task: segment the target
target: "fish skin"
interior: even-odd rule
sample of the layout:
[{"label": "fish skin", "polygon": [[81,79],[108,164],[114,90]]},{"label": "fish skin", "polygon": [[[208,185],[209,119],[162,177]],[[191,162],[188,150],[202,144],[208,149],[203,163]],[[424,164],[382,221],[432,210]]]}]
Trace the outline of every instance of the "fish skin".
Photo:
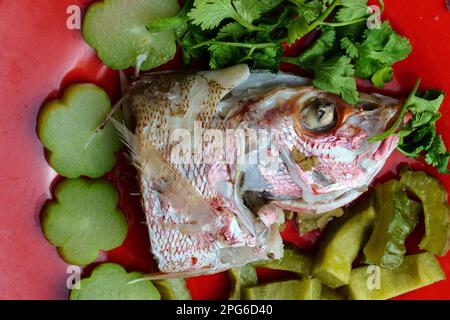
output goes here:
[{"label": "fish skin", "polygon": [[[136,151],[138,155],[152,144],[167,162],[181,174],[203,198],[214,214],[194,232],[185,232],[196,224],[194,217],[179,210],[161,199],[153,182],[139,165],[143,207],[146,214],[152,250],[161,272],[182,275],[209,273],[267,258],[281,258],[283,244],[277,227],[283,222],[280,216],[281,209],[320,213],[348,203],[358,196],[369,184],[397,143],[391,140],[382,153],[376,154],[382,143],[372,143],[368,146],[367,137],[384,129],[398,108],[398,101],[392,100],[375,115],[356,110],[332,135],[317,137],[307,137],[296,128],[294,101],[317,95],[338,98],[303,84],[305,79],[284,75],[275,76],[270,74],[257,73],[250,75],[247,66],[239,65],[222,71],[169,73],[145,76],[131,85],[128,92],[130,104],[136,120],[136,135],[139,145]],[[219,163],[207,164],[202,162],[202,157],[194,153],[189,164],[173,162],[172,152],[176,144],[170,138],[174,130],[183,129],[193,134],[195,130],[194,121],[201,121],[204,129],[213,129],[223,132],[227,129],[251,128],[277,130],[282,138],[276,141],[280,149],[274,156],[280,164],[275,170],[263,164],[252,166]],[[254,214],[250,222],[255,230],[250,230],[243,222],[243,200],[236,197],[237,188],[258,194],[272,202]],[[318,165],[308,172],[304,172],[289,158],[294,148],[307,155],[318,157]],[[237,146],[232,144],[226,150],[227,155],[237,156]],[[235,181],[239,170],[245,173],[242,186]],[[207,151],[213,147],[203,140],[200,146]],[[371,101],[383,102],[383,97],[371,97]],[[250,86],[253,80],[257,87]]]}]

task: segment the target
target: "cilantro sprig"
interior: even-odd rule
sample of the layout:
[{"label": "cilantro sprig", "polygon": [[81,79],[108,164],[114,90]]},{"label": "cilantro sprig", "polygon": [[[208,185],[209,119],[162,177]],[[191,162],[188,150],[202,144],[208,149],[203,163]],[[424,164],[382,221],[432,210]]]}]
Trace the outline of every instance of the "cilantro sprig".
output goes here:
[{"label": "cilantro sprig", "polygon": [[[266,69],[277,73],[281,62],[293,64],[314,74],[313,85],[318,88],[339,95],[349,104],[357,105],[360,100],[356,84],[356,78],[370,80],[375,87],[381,88],[393,79],[394,64],[407,58],[412,49],[409,40],[396,33],[388,21],[384,22],[377,26],[374,22],[378,17],[371,11],[367,0],[187,0],[183,7],[175,17],[152,20],[147,26],[150,32],[173,30],[182,49],[184,64],[189,65],[195,60],[208,61],[210,69],[218,69],[240,63],[247,63],[252,69]],[[371,140],[381,140],[393,134],[400,136],[399,150],[410,157],[416,158],[423,157],[426,162],[438,168],[439,172],[446,172],[449,155],[440,135],[436,134],[435,125],[440,116],[438,110],[444,96],[433,90],[417,96],[418,85],[411,94],[392,128]],[[318,32],[315,41],[297,57],[283,57],[285,45],[291,45],[313,31]],[[413,116],[412,120],[398,131],[406,112],[411,112]],[[383,1],[379,0],[381,14],[384,9]]]},{"label": "cilantro sprig", "polygon": [[[147,25],[148,30],[152,32],[173,29],[183,50],[184,63],[188,65],[194,60],[207,60],[211,69],[217,69],[239,63],[247,63],[253,69],[268,69],[275,72],[279,70],[280,61],[286,62],[311,71],[315,76],[313,82],[316,87],[341,95],[344,100],[351,104],[357,104],[359,100],[355,78],[369,79],[379,88],[392,79],[392,66],[395,62],[405,59],[412,50],[408,40],[395,33],[388,22],[383,23],[379,29],[368,29],[366,21],[371,14],[366,0],[188,0],[176,16],[154,20]],[[285,45],[291,45],[311,31],[319,31],[323,33],[312,47],[295,59],[282,57]],[[382,10],[385,5],[380,1]]]},{"label": "cilantro sprig", "polygon": [[[428,164],[437,168],[438,172],[443,173],[449,173],[448,166],[450,155],[446,148],[442,138],[436,131],[436,123],[441,115],[438,111],[444,99],[444,93],[437,90],[428,90],[422,93],[418,92],[420,82],[420,78],[411,93],[405,101],[395,121],[389,129],[382,133],[369,139],[372,141],[379,141],[396,134],[400,139],[397,149],[402,153],[409,157],[417,159],[422,157]],[[399,128],[407,112],[411,113],[412,117],[406,124]]]}]

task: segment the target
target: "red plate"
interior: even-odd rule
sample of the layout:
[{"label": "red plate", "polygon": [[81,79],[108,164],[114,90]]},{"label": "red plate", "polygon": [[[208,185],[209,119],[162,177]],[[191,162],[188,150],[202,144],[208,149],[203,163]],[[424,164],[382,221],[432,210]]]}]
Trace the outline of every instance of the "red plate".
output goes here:
[{"label": "red plate", "polygon": [[[36,116],[43,102],[48,99],[57,97],[67,85],[76,82],[94,82],[108,90],[113,99],[117,99],[118,75],[100,63],[94,53],[84,42],[78,30],[68,30],[66,26],[67,8],[72,5],[79,5],[83,12],[91,0],[64,0],[52,1],[0,0],[0,133],[1,137],[0,176],[0,299],[64,299],[68,297],[66,265],[58,256],[55,249],[46,242],[40,230],[39,221],[40,209],[44,202],[51,197],[51,191],[56,175],[46,162],[43,149],[35,134]],[[385,0],[386,8],[384,17],[389,19],[396,30],[410,38],[413,45],[413,52],[409,59],[396,65],[396,79],[387,89],[388,94],[401,95],[410,91],[418,76],[423,78],[423,88],[440,88],[450,93],[450,12],[446,9],[444,0]],[[130,227],[129,236],[123,246],[102,256],[98,262],[107,260],[120,263],[130,270],[149,271],[152,267],[148,246],[148,240],[137,200],[128,194],[134,187],[126,179],[117,182],[123,192],[122,205],[127,214]],[[188,280],[194,298],[204,299],[226,298],[228,290],[227,276],[222,274]],[[450,299],[450,279],[405,295],[402,299]],[[450,147],[450,128],[446,125],[450,120],[449,103],[447,99],[442,109],[444,114],[437,126]],[[385,174],[405,159],[395,154],[386,165]],[[271,279],[282,275],[260,270],[261,279]],[[450,257],[439,259],[450,276]],[[116,170],[129,175],[129,170],[122,160]],[[450,191],[450,176],[439,176],[446,187]],[[434,170],[419,164],[417,168],[436,174]]]}]

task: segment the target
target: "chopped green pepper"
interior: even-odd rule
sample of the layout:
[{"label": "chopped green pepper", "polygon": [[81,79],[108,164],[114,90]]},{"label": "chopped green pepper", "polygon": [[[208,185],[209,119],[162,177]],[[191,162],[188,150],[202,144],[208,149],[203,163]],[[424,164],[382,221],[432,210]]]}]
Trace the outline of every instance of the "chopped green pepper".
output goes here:
[{"label": "chopped green pepper", "polygon": [[228,270],[228,274],[231,282],[231,290],[229,300],[241,300],[241,293],[243,288],[257,285],[258,281],[256,272],[255,268],[251,265],[246,265],[239,268],[235,268]]},{"label": "chopped green pepper", "polygon": [[254,265],[257,267],[262,267],[271,269],[288,271],[296,273],[300,275],[310,275],[311,271],[313,259],[311,255],[301,252],[297,249],[291,247],[284,249],[284,254],[282,258],[278,260],[269,260],[255,263]]},{"label": "chopped green pepper", "polygon": [[430,176],[424,172],[416,172],[408,171],[401,174],[401,181],[409,191],[415,194],[421,201],[423,206],[425,225],[425,234],[420,243],[420,248],[440,256],[444,256],[448,252],[450,231],[449,222],[449,206],[447,202],[447,193],[445,189],[438,180]]},{"label": "chopped green pepper", "polygon": [[371,197],[364,202],[352,208],[347,219],[333,221],[326,231],[325,238],[314,262],[313,271],[313,275],[326,285],[333,289],[349,283],[352,264],[361,249],[368,239],[374,223],[376,214],[372,204],[373,201]]},{"label": "chopped green pepper", "polygon": [[391,180],[385,183],[379,184],[376,188],[376,204],[375,208],[377,213],[374,229],[364,251],[365,258],[372,263],[388,268],[393,269],[397,268],[402,262],[406,250],[405,245],[405,241],[407,237],[417,225],[421,208],[420,204],[415,201],[409,199],[402,184],[397,180]]},{"label": "chopped green pepper", "polygon": [[376,266],[365,266],[352,270],[350,281],[347,289],[350,299],[359,300],[382,300],[391,298],[402,294],[431,284],[438,281],[445,279],[445,274],[435,256],[430,253],[421,253],[416,255],[406,256],[399,268],[394,270]]},{"label": "chopped green pepper", "polygon": [[153,283],[156,287],[161,295],[162,300],[192,300],[191,294],[190,294],[189,290],[186,285],[186,281],[182,278],[176,278],[172,279],[168,279],[153,281]]},{"label": "chopped green pepper", "polygon": [[264,284],[243,289],[242,293],[245,300],[320,300],[321,296],[321,283],[316,279],[306,279],[304,280],[287,280]]}]

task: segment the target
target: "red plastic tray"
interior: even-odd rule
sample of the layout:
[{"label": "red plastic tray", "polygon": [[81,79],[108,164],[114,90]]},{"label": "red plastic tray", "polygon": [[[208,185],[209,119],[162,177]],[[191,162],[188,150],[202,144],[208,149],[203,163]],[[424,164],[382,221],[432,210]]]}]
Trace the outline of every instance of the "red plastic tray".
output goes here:
[{"label": "red plastic tray", "polygon": [[[105,88],[114,100],[118,98],[118,74],[101,64],[93,51],[84,42],[79,31],[66,29],[67,9],[70,5],[79,5],[83,12],[92,0],[62,0],[54,1],[0,0],[0,176],[0,299],[64,299],[68,297],[66,265],[58,256],[55,249],[47,243],[40,230],[39,219],[40,210],[45,201],[50,198],[56,175],[46,162],[43,148],[35,135],[36,117],[43,102],[58,96],[67,85],[77,82],[94,82]],[[450,93],[450,12],[446,9],[444,0],[385,0],[386,9],[383,17],[389,19],[396,30],[410,38],[413,45],[413,52],[407,60],[396,65],[395,80],[384,91],[394,95],[405,95],[413,86],[418,77],[422,77],[423,88],[439,88]],[[112,261],[122,264],[129,270],[149,271],[152,267],[146,230],[137,199],[124,192],[121,203],[126,213],[130,227],[128,238],[122,247],[102,255],[98,261]],[[194,298],[202,299],[227,298],[228,284],[225,273],[209,276],[190,279],[188,283]],[[402,296],[401,299],[450,299],[450,279]],[[443,116],[437,125],[445,140],[450,146],[450,102],[447,98],[443,106]],[[398,155],[392,155],[383,173],[388,173],[405,159]],[[284,274],[260,270],[260,277],[268,280]],[[135,186],[126,179],[117,182],[121,190],[132,190]],[[446,272],[450,276],[450,256],[439,259]],[[130,170],[123,160],[116,169],[130,175]],[[450,191],[450,176],[439,176],[446,187]],[[436,174],[434,170],[418,164],[417,168]],[[170,67],[179,67],[179,60]],[[368,88],[362,82],[361,88]]]}]

